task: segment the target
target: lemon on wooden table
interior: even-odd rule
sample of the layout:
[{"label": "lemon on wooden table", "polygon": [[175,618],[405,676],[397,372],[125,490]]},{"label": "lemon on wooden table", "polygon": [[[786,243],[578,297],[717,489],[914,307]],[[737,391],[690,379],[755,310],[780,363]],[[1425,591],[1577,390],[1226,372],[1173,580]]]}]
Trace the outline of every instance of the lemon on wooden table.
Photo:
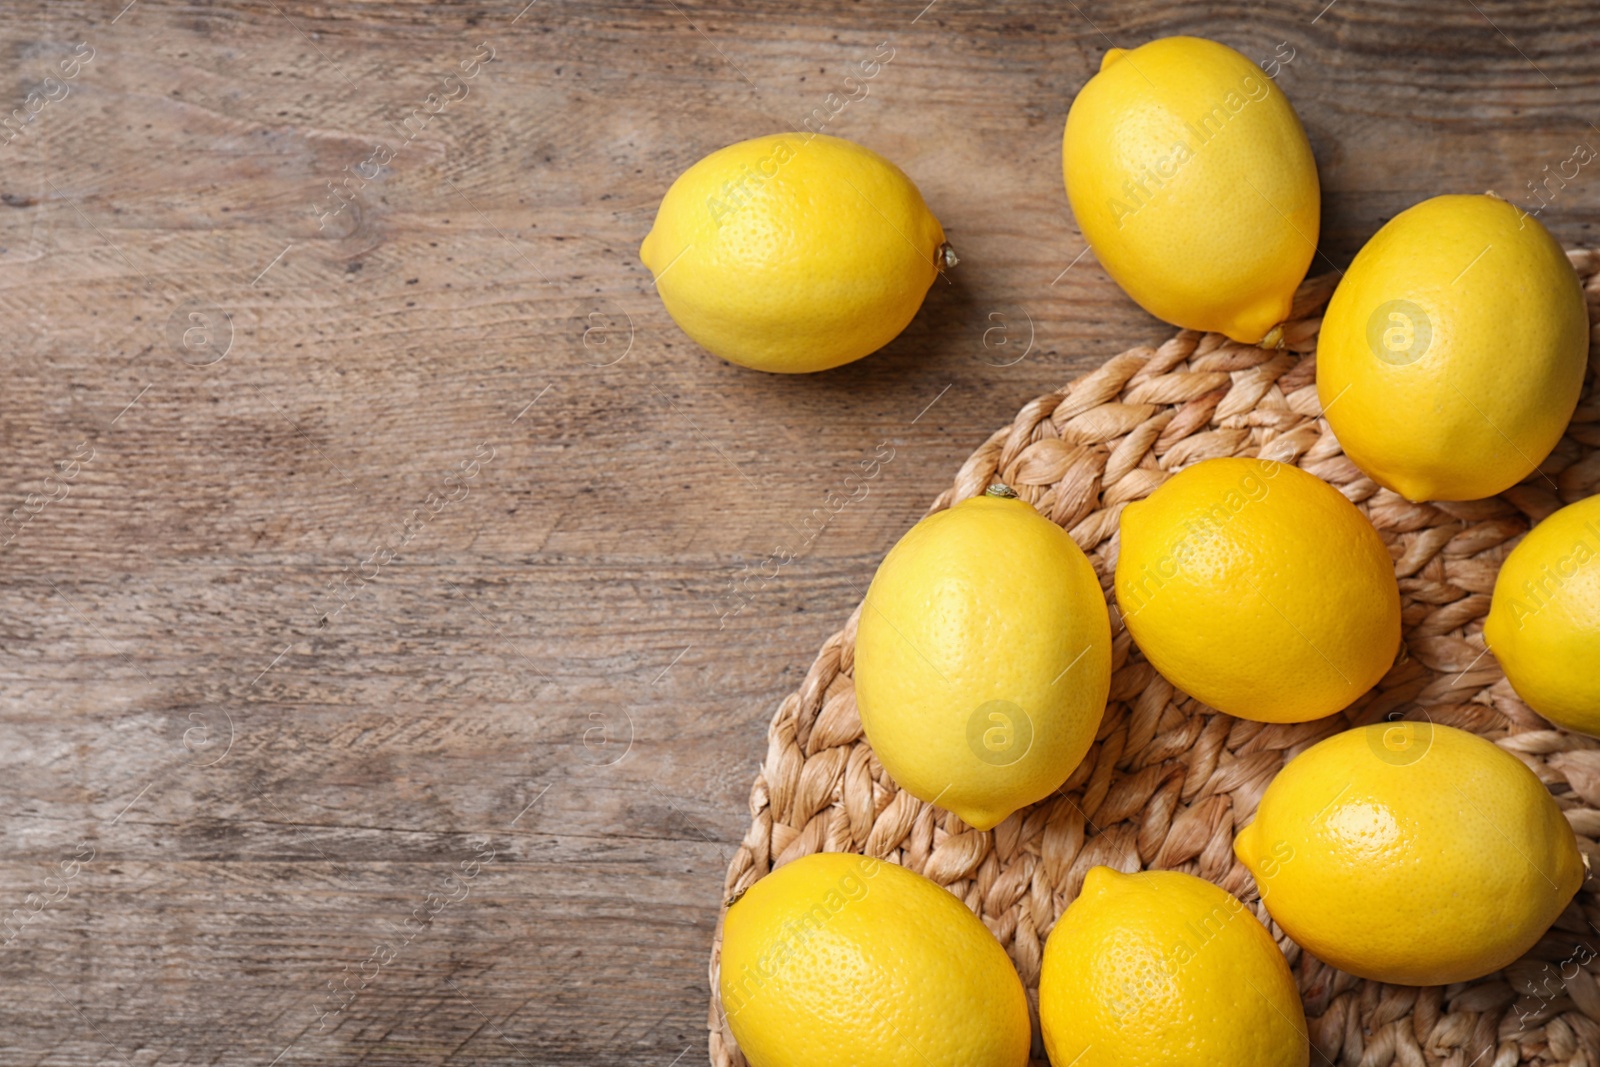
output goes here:
[{"label": "lemon on wooden table", "polygon": [[1310,1053],[1304,1011],[1290,969],[1271,935],[1238,899],[1206,880],[1180,872],[1154,871],[1124,875],[1103,866],[1089,870],[1080,895],[1065,911],[1046,942],[1039,988],[1039,1014],[1050,1063],[1078,1067],[1306,1067]]},{"label": "lemon on wooden table", "polygon": [[855,854],[823,853],[802,856],[760,879],[726,911],[718,979],[721,1004],[734,1038],[753,1067],[1026,1067],[1031,1037],[1028,1008],[1021,980],[999,942],[958,898],[928,879],[891,863]]},{"label": "lemon on wooden table", "polygon": [[1375,481],[1410,500],[1473,500],[1497,494],[1527,476],[1546,458],[1564,431],[1579,399],[1588,347],[1588,318],[1579,279],[1561,248],[1536,219],[1494,196],[1438,196],[1403,211],[1381,228],[1356,256],[1329,303],[1320,331],[1317,355],[1317,394],[1345,454]]},{"label": "lemon on wooden table", "polygon": [[1290,761],[1268,786],[1253,821],[1236,836],[1235,853],[1254,875],[1271,916],[1296,942],[1325,962],[1362,978],[1407,985],[1435,985],[1473,980],[1511,963],[1535,944],[1576,893],[1586,875],[1573,830],[1540,779],[1517,758],[1474,734],[1437,723],[1397,721],[1350,729],[1316,744]]},{"label": "lemon on wooden table", "polygon": [[1122,513],[1115,588],[1124,623],[1139,648],[1162,675],[1191,696],[1230,715],[1266,722],[1301,722],[1335,713],[1363,694],[1387,672],[1399,647],[1401,621],[1399,591],[1389,552],[1368,520],[1338,491],[1314,475],[1287,464],[1251,458],[1218,458],[1203,461],[1173,476],[1145,500],[1128,505]]},{"label": "lemon on wooden table", "polygon": [[986,496],[969,499],[920,521],[890,551],[874,576],[861,609],[855,648],[854,689],[865,733],[880,761],[899,786],[925,801],[943,806],[977,829],[990,829],[1018,808],[1048,796],[1068,778],[1087,752],[1101,721],[1109,688],[1111,654],[1109,616],[1101,586],[1088,559],[1066,532],[998,485]]},{"label": "lemon on wooden table", "polygon": [[1600,495],[1564,507],[1535,526],[1501,564],[1483,634],[1520,699],[1558,726],[1600,737]]},{"label": "lemon on wooden table", "polygon": [[1085,239],[1112,278],[1151,315],[1186,328],[1223,332],[1234,340],[1255,344],[1289,316],[1293,295],[1314,256],[1319,230],[1320,190],[1314,159],[1304,131],[1286,96],[1258,66],[1231,48],[1206,39],[1178,36],[1155,40],[1132,50],[1111,49],[1071,105],[1063,137],[1063,171],[1071,207]]},{"label": "lemon on wooden table", "polygon": [[670,315],[690,337],[717,357],[758,370],[787,373],[819,371],[860,359],[887,344],[912,320],[940,269],[955,262],[941,227],[911,180],[896,166],[873,151],[846,140],[824,135],[778,134],[740,142],[711,153],[684,172],[668,189],[640,252]]}]

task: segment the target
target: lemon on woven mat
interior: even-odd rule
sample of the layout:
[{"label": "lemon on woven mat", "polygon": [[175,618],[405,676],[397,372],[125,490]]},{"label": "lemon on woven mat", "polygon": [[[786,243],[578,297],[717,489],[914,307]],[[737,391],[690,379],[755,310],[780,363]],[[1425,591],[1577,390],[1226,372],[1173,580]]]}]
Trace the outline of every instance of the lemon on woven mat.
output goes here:
[{"label": "lemon on woven mat", "polygon": [[1333,295],[1321,326],[1317,357],[1317,390],[1329,424],[1349,458],[1377,482],[1412,501],[1480,499],[1501,492],[1527,476],[1550,454],[1578,404],[1588,349],[1589,325],[1581,285],[1562,249],[1537,220],[1497,197],[1452,195],[1429,199],[1394,216],[1358,253]]},{"label": "lemon on woven mat", "polygon": [[1197,700],[1232,715],[1265,722],[1302,722],[1337,712],[1367,691],[1391,666],[1400,642],[1400,599],[1390,554],[1371,524],[1342,494],[1314,475],[1284,463],[1250,458],[1217,458],[1200,462],[1170,478],[1147,499],[1127,506],[1120,517],[1120,548],[1114,582],[1125,625],[1142,652],[1165,678]]},{"label": "lemon on woven mat", "polygon": [[760,879],[726,911],[717,984],[722,1006],[734,1038],[752,1067],[1026,1067],[1031,1039],[1028,1006],[1020,979],[1001,944],[958,898],[927,878],[890,863],[855,854],[823,853],[802,856]]},{"label": "lemon on woven mat", "polygon": [[1306,1067],[1310,1052],[1303,1007],[1291,971],[1271,935],[1238,899],[1210,882],[1185,873],[1162,871],[1122,874],[1101,865],[1087,872],[1082,891],[1054,927],[1045,946],[1039,990],[1039,1015],[1050,1063],[1075,1067],[1233,1067]]},{"label": "lemon on woven mat", "polygon": [[849,141],[825,135],[777,134],[740,142],[711,153],[684,172],[669,188],[639,252],[672,318],[692,339],[714,355],[749,368],[784,373],[820,371],[859,359],[886,345],[912,320],[940,269],[955,262],[941,227],[910,178],[881,155]]},{"label": "lemon on woven mat", "polygon": [[1253,873],[1270,914],[1289,936],[1320,960],[1363,978],[1406,985],[1439,985],[1478,979],[1516,960],[1534,946],[1581,886],[1586,872],[1572,829],[1540,779],[1520,760],[1483,738],[1450,726],[1395,720],[1344,731],[1301,752],[1270,782],[1252,822],[1235,839],[1235,854]]},{"label": "lemon on woven mat", "polygon": [[1159,39],[1130,50],[1112,48],[1071,105],[1063,138],[1063,172],[1073,213],[1086,240],[1111,277],[1143,308],[1165,321],[1187,328],[1222,332],[1235,340],[1254,345],[1289,316],[1293,296],[1313,257],[1319,232],[1320,194],[1315,162],[1301,123],[1280,88],[1245,56],[1215,41],[1179,36]]},{"label": "lemon on woven mat", "polygon": [[1000,485],[982,497],[969,499],[919,521],[888,553],[871,583],[860,613],[855,647],[854,690],[863,729],[880,762],[900,787],[926,802],[941,805],[977,829],[990,829],[1015,810],[1050,795],[1072,774],[1088,750],[1101,721],[1109,688],[1111,650],[1109,618],[1103,592],[1090,562],[1066,532]]},{"label": "lemon on woven mat", "polygon": [[1500,568],[1483,634],[1520,699],[1557,726],[1600,737],[1600,496],[1593,496],[1563,508],[1541,521],[1512,551]]}]

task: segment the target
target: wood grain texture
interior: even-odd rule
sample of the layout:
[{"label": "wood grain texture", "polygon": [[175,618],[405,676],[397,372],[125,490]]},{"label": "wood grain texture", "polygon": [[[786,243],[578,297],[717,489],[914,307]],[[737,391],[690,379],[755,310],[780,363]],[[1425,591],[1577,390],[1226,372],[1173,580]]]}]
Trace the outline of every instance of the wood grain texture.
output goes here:
[{"label": "wood grain texture", "polygon": [[[0,18],[0,113],[37,111],[0,150],[0,303],[7,370],[0,396],[0,877],[0,1062],[7,1064],[689,1064],[704,1057],[704,974],[724,869],[748,821],[744,802],[773,706],[853,606],[879,558],[977,444],[1026,400],[1167,329],[1132,306],[1083,249],[1061,189],[1058,139],[1068,103],[1108,47],[1178,32],[1212,36],[1262,60],[1294,50],[1278,78],[1306,121],[1325,183],[1324,253],[1341,266],[1387,217],[1434,192],[1494,190],[1534,208],[1528,184],[1600,136],[1600,13],[1591,4],[1373,0],[1244,3],[706,2],[467,4],[250,2],[221,5],[25,0]],[[825,128],[885,152],[917,180],[964,260],[902,337],[868,361],[802,380],[754,375],[701,354],[668,319],[635,252],[670,179],[713,147],[798,124],[885,40],[895,57]],[[1567,245],[1600,242],[1600,171],[1583,168],[1540,216]],[[320,229],[317,205],[382,142],[393,157]],[[862,494],[844,482],[880,446],[894,450]],[[468,89],[421,125],[413,113],[449,84]],[[809,534],[830,493],[857,498]]]}]

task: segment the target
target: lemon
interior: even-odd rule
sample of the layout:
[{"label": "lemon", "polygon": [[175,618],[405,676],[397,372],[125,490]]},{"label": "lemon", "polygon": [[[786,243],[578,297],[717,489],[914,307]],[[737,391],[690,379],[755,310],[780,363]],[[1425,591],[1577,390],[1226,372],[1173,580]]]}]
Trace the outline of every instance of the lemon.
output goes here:
[{"label": "lemon", "polygon": [[1483,633],[1518,695],[1536,711],[1561,727],[1600,737],[1600,495],[1566,506],[1537,525],[1514,549],[1501,566]]},{"label": "lemon", "polygon": [[1050,795],[1069,777],[1089,749],[1103,714],[1110,678],[1110,627],[1104,595],[1090,562],[1066,532],[1020,500],[991,495],[967,500],[918,522],[889,552],[871,583],[860,615],[855,651],[855,694],[864,730],[882,765],[900,786],[924,801],[941,805],[978,829],[990,829],[1016,809]]},{"label": "lemon", "polygon": [[1394,217],[1359,251],[1332,298],[1322,324],[1317,356],[1317,390],[1329,423],[1347,455],[1375,481],[1412,501],[1478,499],[1499,493],[1530,474],[1555,446],[1578,403],[1588,346],[1588,320],[1580,282],[1561,248],[1537,220],[1496,197],[1451,195],[1425,200]]},{"label": "lemon", "polygon": [[912,320],[941,267],[955,263],[941,227],[911,180],[889,160],[853,142],[825,135],[777,134],[740,142],[709,154],[684,172],[670,187],[640,251],[670,315],[692,339],[719,358],[760,370],[785,373],[820,371],[859,359],[886,345]]},{"label": "lemon", "polygon": [[1128,505],[1122,513],[1115,587],[1126,628],[1150,662],[1173,684],[1209,706],[1239,717],[1268,722],[1302,722],[1336,712],[1370,689],[1391,667],[1400,642],[1400,597],[1390,555],[1376,531],[1354,505],[1321,479],[1290,465],[1249,457],[1205,460],[1173,476],[1145,500]]},{"label": "lemon", "polygon": [[1292,298],[1314,255],[1319,230],[1320,192],[1315,163],[1306,135],[1289,101],[1258,66],[1234,50],[1213,41],[1181,36],[1158,39],[1131,50],[1111,49],[1071,105],[1063,138],[1063,165],[1067,194],[1083,235],[1110,276],[1149,313],[1182,327],[1222,332],[1235,340],[1254,344],[1289,315]]},{"label": "lemon", "polygon": [[1047,939],[1038,993],[1041,1025],[1050,1063],[1078,1067],[1189,1067],[1196,1065],[1236,1065],[1252,1067],[1306,1067],[1310,1050],[1302,1005],[1290,969],[1270,934],[1239,900],[1208,881],[1180,872],[1153,871],[1127,875],[1102,866],[1089,870],[1080,895],[1067,909]]},{"label": "lemon", "polygon": [[732,1033],[752,1067],[1026,1067],[1031,1038],[1028,1008],[1022,984],[1003,947],[959,899],[928,879],[890,863],[854,854],[825,853],[802,856],[762,878],[728,909],[724,923],[719,975],[719,995]]},{"label": "lemon", "polygon": [[1586,876],[1573,831],[1543,784],[1520,760],[1475,734],[1438,724],[1397,721],[1350,729],[1318,743],[1291,760],[1266,789],[1255,818],[1235,838],[1235,853],[1254,875],[1270,914],[1289,936],[1324,962],[1366,979],[1409,985],[1440,985],[1476,979],[1511,963],[1534,945],[1572,898]]}]

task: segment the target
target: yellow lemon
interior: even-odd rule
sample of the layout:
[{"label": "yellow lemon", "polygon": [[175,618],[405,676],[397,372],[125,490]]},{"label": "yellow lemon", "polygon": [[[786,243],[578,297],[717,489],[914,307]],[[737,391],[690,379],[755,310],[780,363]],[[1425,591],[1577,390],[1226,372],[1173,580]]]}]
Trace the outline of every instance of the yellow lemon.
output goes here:
[{"label": "yellow lemon", "polygon": [[1317,355],[1317,390],[1328,421],[1347,455],[1375,481],[1412,501],[1478,499],[1499,493],[1530,474],[1555,446],[1578,403],[1588,347],[1588,319],[1579,280],[1561,248],[1536,219],[1494,196],[1451,195],[1429,199],[1394,216],[1358,253],[1331,300],[1322,323]]},{"label": "yellow lemon", "polygon": [[1515,757],[1474,734],[1443,725],[1398,720],[1348,730],[1316,744],[1293,759],[1268,786],[1253,821],[1236,836],[1235,853],[1254,875],[1270,915],[1295,941],[1323,961],[1362,978],[1407,985],[1440,985],[1477,979],[1514,961],[1535,944],[1576,893],[1586,874],[1573,831],[1539,778]]},{"label": "yellow lemon", "polygon": [[1306,135],[1289,101],[1260,68],[1238,52],[1213,41],[1181,36],[1155,40],[1132,50],[1111,49],[1071,105],[1062,142],[1066,192],[1083,235],[1110,276],[1149,313],[1182,327],[1221,332],[1238,341],[1255,344],[1289,315],[1292,298],[1314,255],[1319,230],[1320,192],[1315,163]]},{"label": "yellow lemon", "polygon": [[1483,634],[1518,695],[1532,708],[1559,726],[1600,737],[1600,495],[1564,507],[1537,525],[1503,562],[1495,587]]},{"label": "yellow lemon", "polygon": [[1367,519],[1342,494],[1320,479],[1291,465],[1251,458],[1218,458],[1201,462],[1176,474],[1145,500],[1128,505],[1122,513],[1115,587],[1126,628],[1150,662],[1173,684],[1209,706],[1243,718],[1271,722],[1303,722],[1339,711],[1371,688],[1391,667],[1400,642],[1400,596],[1389,552]]},{"label": "yellow lemon", "polygon": [[1110,620],[1100,584],[1089,561],[1067,533],[1022,501],[1000,494],[969,499],[920,521],[893,547],[877,571],[861,609],[855,649],[854,688],[865,733],[883,766],[900,786],[922,800],[941,805],[978,829],[990,829],[1018,808],[1048,796],[1068,778],[1087,752],[1101,721],[1110,684]]},{"label": "yellow lemon", "polygon": [[911,180],[892,163],[861,145],[826,135],[778,134],[744,141],[711,153],[683,173],[670,187],[640,251],[670,315],[692,339],[719,358],[760,370],[785,373],[819,371],[860,359],[887,344],[911,321],[940,269],[955,263],[941,227]]},{"label": "yellow lemon", "polygon": [[1050,1063],[1075,1067],[1194,1067],[1198,1065],[1235,1065],[1253,1067],[1306,1067],[1310,1050],[1302,1004],[1288,965],[1270,934],[1239,900],[1208,881],[1180,872],[1153,871],[1127,875],[1102,866],[1089,870],[1079,897],[1069,906],[1049,936],[1043,956],[1038,1010]]},{"label": "yellow lemon", "polygon": [[822,853],[796,859],[756,882],[725,914],[718,983],[722,1006],[735,1039],[752,1067],[1026,1067],[1031,1039],[1028,1007],[1021,981],[1000,943],[958,898],[931,881],[894,864],[854,854]]}]

